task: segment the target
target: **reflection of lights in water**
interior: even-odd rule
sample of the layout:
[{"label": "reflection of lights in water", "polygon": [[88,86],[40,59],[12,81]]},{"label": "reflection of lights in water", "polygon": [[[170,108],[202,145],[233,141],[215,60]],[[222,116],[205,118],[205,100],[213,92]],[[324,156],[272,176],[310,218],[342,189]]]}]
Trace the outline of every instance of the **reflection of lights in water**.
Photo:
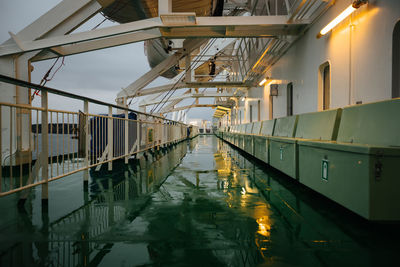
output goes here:
[{"label": "reflection of lights in water", "polygon": [[246,189],[243,187],[242,186],[241,193],[243,195],[247,194],[246,193]]},{"label": "reflection of lights in water", "polygon": [[270,236],[270,232],[271,228],[270,222],[268,217],[261,217],[256,220],[259,226],[258,231],[258,233],[266,237],[268,237]]}]

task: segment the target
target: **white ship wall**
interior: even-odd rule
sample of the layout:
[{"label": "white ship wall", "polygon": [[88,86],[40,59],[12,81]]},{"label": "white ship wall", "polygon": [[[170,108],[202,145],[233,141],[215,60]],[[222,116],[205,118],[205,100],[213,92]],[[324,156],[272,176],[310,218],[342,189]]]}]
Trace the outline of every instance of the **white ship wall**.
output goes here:
[{"label": "white ship wall", "polygon": [[270,84],[279,83],[278,96],[273,96],[273,118],[287,116],[287,104],[286,87],[288,83],[293,82],[293,113],[298,114],[322,110],[322,95],[319,91],[319,67],[326,62],[330,62],[331,78],[331,97],[330,108],[336,108],[355,104],[360,101],[366,103],[392,98],[392,46],[393,32],[395,25],[400,19],[400,0],[371,1],[366,5],[362,6],[325,36],[317,40],[316,36],[321,29],[351,4],[351,0],[338,0],[300,39],[296,41],[286,54],[268,71],[266,76],[271,77],[272,82],[268,81],[263,89],[253,88],[249,90],[249,97],[244,101],[239,101],[240,109],[242,109],[242,123],[250,122],[249,109],[249,104],[253,105],[253,121],[257,121],[257,101],[252,100],[252,97],[261,97],[261,120],[269,119],[269,96]]}]

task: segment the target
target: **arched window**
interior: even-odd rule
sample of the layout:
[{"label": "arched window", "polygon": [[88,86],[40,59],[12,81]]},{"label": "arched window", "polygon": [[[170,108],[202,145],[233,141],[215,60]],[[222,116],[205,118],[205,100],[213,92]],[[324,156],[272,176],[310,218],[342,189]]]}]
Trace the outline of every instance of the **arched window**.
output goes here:
[{"label": "arched window", "polygon": [[392,98],[396,98],[400,97],[400,21],[398,21],[395,26],[393,31],[392,58]]}]

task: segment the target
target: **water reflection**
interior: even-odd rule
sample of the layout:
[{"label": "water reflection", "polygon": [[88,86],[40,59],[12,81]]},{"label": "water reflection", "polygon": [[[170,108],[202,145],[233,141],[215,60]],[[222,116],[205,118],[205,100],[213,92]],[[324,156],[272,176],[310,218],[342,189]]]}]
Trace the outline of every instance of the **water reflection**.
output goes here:
[{"label": "water reflection", "polygon": [[58,185],[52,185],[48,212],[40,210],[40,189],[36,190],[23,209],[15,209],[16,196],[0,199],[1,211],[7,210],[6,216],[0,217],[0,266],[130,266],[134,265],[187,266],[245,266],[268,265],[288,266],[391,265],[400,246],[395,242],[399,236],[398,225],[372,225],[272,170],[260,167],[259,164],[212,136],[201,136],[191,141],[179,144],[167,153],[156,154],[147,160],[143,158],[127,166],[115,164],[113,172],[92,172],[88,191],[82,190],[81,176],[60,180]]},{"label": "water reflection", "polygon": [[[8,212],[1,222],[0,266],[86,266],[91,265],[95,266],[101,263],[103,258],[109,253],[115,243],[106,241],[111,236],[114,240],[113,229],[133,221],[149,201],[151,193],[157,190],[170,173],[180,162],[186,153],[187,149],[187,144],[180,144],[165,153],[156,153],[147,160],[143,157],[128,165],[118,162],[114,162],[114,171],[110,173],[103,171],[97,172],[92,169],[89,191],[79,191],[84,195],[82,205],[54,220],[50,220],[51,214],[48,209],[42,207],[40,219],[34,211],[39,208],[36,201],[40,194],[40,188],[35,188],[31,197],[23,207],[16,208],[19,195],[11,195],[0,200],[1,210]],[[82,181],[81,175],[76,175],[56,182],[61,186],[66,185],[65,190],[70,190],[71,197],[77,197],[77,193],[68,187],[69,179],[75,180],[75,182]],[[68,210],[68,203],[61,203],[61,209]],[[50,196],[50,205],[54,204]]]}]

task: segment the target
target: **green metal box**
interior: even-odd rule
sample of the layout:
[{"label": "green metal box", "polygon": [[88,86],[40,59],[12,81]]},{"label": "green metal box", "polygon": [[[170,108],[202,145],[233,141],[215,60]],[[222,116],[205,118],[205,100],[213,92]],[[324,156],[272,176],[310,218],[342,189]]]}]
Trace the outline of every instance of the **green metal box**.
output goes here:
[{"label": "green metal box", "polygon": [[297,152],[296,145],[294,137],[297,124],[298,115],[276,119],[274,132],[273,136],[269,137],[269,149],[270,155],[269,160],[269,164],[273,167],[279,170],[293,178],[297,179],[297,161],[296,163],[297,156]]},{"label": "green metal box", "polygon": [[250,123],[246,124],[244,139],[243,150],[248,153],[248,154],[253,155],[253,137],[252,135],[253,123]]},{"label": "green metal box", "polygon": [[275,119],[271,120],[265,121],[263,121],[261,125],[260,133],[259,134],[254,136],[254,156],[260,160],[268,164],[269,164],[269,140],[268,138],[273,135],[274,128],[275,124]]},{"label": "green metal box", "polygon": [[245,124],[241,124],[239,127],[238,137],[237,140],[237,144],[236,146],[241,149],[243,150],[244,148],[244,139],[245,129],[246,125]]},{"label": "green metal box", "polygon": [[400,99],[348,107],[343,109],[342,115],[336,142],[310,141],[304,140],[298,142],[299,148],[299,178],[300,182],[367,219],[382,221],[400,220],[400,176],[398,168],[400,164]]}]

